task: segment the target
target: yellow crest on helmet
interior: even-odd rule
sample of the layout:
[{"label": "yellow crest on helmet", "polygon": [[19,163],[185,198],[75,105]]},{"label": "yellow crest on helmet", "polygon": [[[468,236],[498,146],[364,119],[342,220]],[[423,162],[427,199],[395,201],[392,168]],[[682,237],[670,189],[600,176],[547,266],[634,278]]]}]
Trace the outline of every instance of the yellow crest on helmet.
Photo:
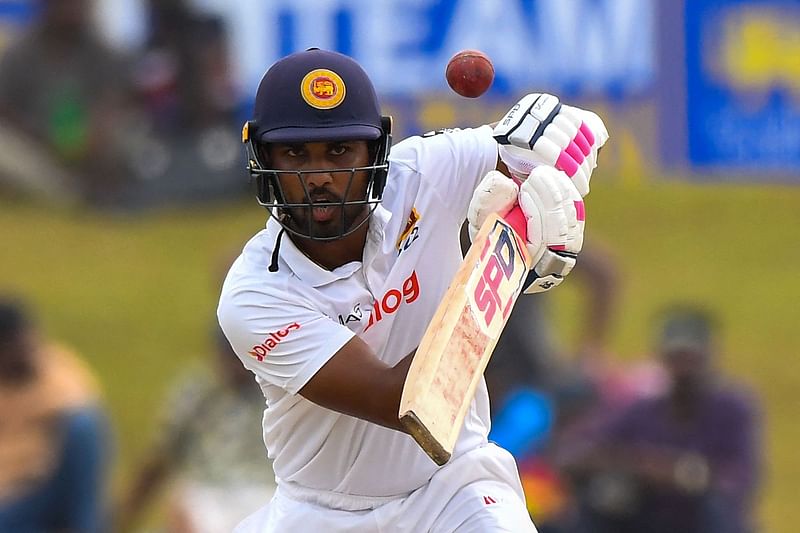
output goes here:
[{"label": "yellow crest on helmet", "polygon": [[336,107],[345,99],[346,89],[344,82],[340,76],[334,72],[327,69],[315,69],[305,75],[301,83],[301,93],[305,101],[311,106],[318,109],[330,109]]}]

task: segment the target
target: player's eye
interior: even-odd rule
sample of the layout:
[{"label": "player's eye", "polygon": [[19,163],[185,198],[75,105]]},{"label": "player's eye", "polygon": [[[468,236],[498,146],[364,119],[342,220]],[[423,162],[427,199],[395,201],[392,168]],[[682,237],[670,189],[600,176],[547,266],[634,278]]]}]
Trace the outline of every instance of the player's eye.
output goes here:
[{"label": "player's eye", "polygon": [[345,144],[340,144],[336,143],[338,144],[333,144],[329,146],[329,151],[331,155],[338,156],[344,155],[349,150],[349,146]]},{"label": "player's eye", "polygon": [[285,150],[285,155],[292,157],[301,157],[306,154],[304,149],[300,144],[295,146],[288,146]]}]

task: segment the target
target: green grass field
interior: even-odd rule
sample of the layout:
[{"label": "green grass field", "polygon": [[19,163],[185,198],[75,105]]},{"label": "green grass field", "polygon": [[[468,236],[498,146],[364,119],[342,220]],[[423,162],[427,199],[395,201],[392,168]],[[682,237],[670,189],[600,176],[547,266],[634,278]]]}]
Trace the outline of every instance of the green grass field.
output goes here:
[{"label": "green grass field", "polygon": [[[207,360],[217,295],[223,271],[249,236],[263,226],[264,214],[253,201],[227,207],[166,211],[133,216],[59,211],[0,199],[1,290],[16,291],[30,297],[48,334],[76,348],[97,370],[115,423],[119,463],[115,474],[117,485],[123,484],[153,436],[163,396],[169,384],[184,365]],[[800,249],[796,237],[800,221],[800,188],[778,187],[688,185],[684,183],[610,184],[597,177],[588,200],[587,242],[595,239],[605,244],[619,261],[623,292],[611,344],[621,358],[633,358],[647,351],[651,315],[664,304],[677,299],[703,302],[720,314],[726,326],[723,367],[752,386],[762,398],[766,422],[765,456],[766,472],[760,512],[765,532],[788,533],[794,530],[795,480],[800,479],[800,463],[794,450],[800,434],[795,418],[800,409],[800,367],[793,362],[800,346],[796,305],[800,297]],[[577,290],[568,283],[555,294],[556,321],[568,339],[576,336],[574,325],[579,305]]]}]

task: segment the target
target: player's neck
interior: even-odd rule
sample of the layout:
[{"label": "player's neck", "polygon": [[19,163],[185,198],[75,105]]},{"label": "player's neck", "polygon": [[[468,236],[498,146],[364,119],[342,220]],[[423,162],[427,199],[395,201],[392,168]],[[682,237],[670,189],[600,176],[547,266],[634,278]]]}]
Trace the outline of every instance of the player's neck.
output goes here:
[{"label": "player's neck", "polygon": [[332,270],[348,263],[362,260],[369,224],[364,224],[351,234],[333,241],[320,241],[303,238],[293,237],[296,247],[310,259],[320,266],[328,270]]}]

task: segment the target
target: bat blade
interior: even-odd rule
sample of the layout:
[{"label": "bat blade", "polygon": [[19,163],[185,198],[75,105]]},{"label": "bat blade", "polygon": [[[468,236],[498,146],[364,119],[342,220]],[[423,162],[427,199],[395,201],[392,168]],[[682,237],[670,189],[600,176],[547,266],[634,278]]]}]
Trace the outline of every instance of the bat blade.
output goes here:
[{"label": "bat blade", "polygon": [[478,384],[513,306],[522,289],[531,261],[524,243],[525,219],[518,207],[504,218],[492,215],[485,221],[443,298],[416,352],[405,382],[399,410],[399,421],[429,456],[440,466],[450,458]]}]

